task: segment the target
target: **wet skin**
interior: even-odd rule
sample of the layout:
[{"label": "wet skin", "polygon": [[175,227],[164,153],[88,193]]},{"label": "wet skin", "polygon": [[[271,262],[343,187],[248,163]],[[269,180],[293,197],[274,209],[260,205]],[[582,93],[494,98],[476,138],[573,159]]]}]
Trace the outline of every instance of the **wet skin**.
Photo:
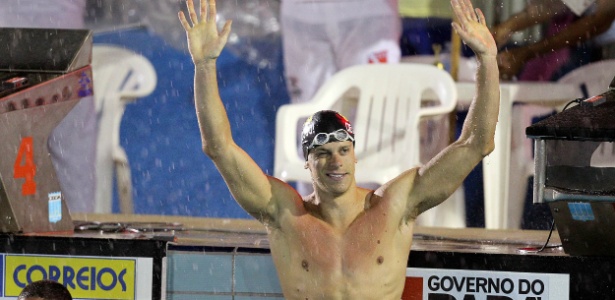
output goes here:
[{"label": "wet skin", "polygon": [[356,160],[352,142],[331,142],[311,151],[306,166],[313,178],[315,193],[303,199],[290,185],[265,174],[249,155],[234,142],[224,104],[219,96],[216,65],[216,60],[227,41],[231,28],[229,20],[220,31],[216,23],[216,0],[208,0],[197,13],[192,0],[187,0],[189,21],[182,11],[178,13],[180,21],[187,34],[189,48],[195,68],[194,81],[195,106],[205,154],[212,159],[237,202],[252,216],[267,226],[269,233],[270,248],[285,298],[292,299],[399,299],[402,295],[414,221],[417,216],[445,200],[460,186],[465,178],[480,161],[494,149],[493,141],[499,106],[498,70],[496,61],[497,47],[488,29],[482,12],[474,10],[470,0],[450,0],[457,19],[452,26],[466,44],[475,51],[479,67],[476,75],[477,94],[471,105],[459,138],[428,163],[406,171],[374,191],[357,187],[354,174]]},{"label": "wet skin", "polygon": [[[277,222],[279,226],[269,227],[271,249],[285,296],[290,299],[399,299],[403,289],[407,261],[412,239],[412,222],[403,221],[405,206],[393,202],[396,185],[389,185],[374,192],[366,189],[354,188],[354,177],[355,161],[354,150],[351,142],[334,142],[318,147],[311,151],[307,165],[312,173],[315,188],[332,194],[335,198],[320,198],[321,203],[316,203],[314,195],[301,199],[296,193],[290,202],[297,205],[280,212]],[[327,207],[327,212],[334,211],[331,207],[337,207],[346,198],[356,202],[357,213],[345,223],[327,222],[327,216],[323,210]],[[408,190],[397,189],[404,193]]]},{"label": "wet skin", "polygon": [[380,197],[360,188],[361,198],[373,204],[357,217],[346,230],[338,230],[314,215],[308,203],[304,209],[298,208],[296,212],[286,211],[280,217],[278,228],[270,228],[270,239],[272,255],[274,259],[285,296],[291,299],[399,299],[403,289],[408,256],[412,240],[413,222],[402,222],[397,218],[388,218],[398,210],[388,197]]}]

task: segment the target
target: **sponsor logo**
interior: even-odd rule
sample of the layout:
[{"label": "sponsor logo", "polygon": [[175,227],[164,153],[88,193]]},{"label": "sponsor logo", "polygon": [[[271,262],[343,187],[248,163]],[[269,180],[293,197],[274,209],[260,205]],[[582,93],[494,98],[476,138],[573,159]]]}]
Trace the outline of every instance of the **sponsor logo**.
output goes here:
[{"label": "sponsor logo", "polygon": [[61,192],[53,192],[48,194],[48,214],[49,214],[48,218],[50,223],[55,223],[61,220],[62,220]]},{"label": "sponsor logo", "polygon": [[591,203],[583,202],[569,202],[568,205],[573,220],[580,221],[591,221],[595,220],[595,216],[591,206]]},{"label": "sponsor logo", "polygon": [[5,296],[17,296],[26,285],[32,282],[44,279],[56,281],[61,283],[68,288],[74,298],[85,299],[135,299],[135,291],[136,261],[132,259],[81,258],[75,257],[21,255],[5,255],[4,287]]},{"label": "sponsor logo", "polygon": [[382,51],[371,53],[368,57],[368,63],[372,64],[383,63],[387,63],[388,59],[388,51],[386,50],[382,50]]},{"label": "sponsor logo", "polygon": [[78,96],[80,97],[84,97],[93,95],[93,86],[92,81],[88,72],[82,72],[79,79],[79,83],[80,87],[78,91]]},{"label": "sponsor logo", "polygon": [[405,288],[402,298],[404,300],[550,300],[569,300],[569,274],[561,274],[528,273],[510,272],[463,270],[430,269],[408,268]]}]

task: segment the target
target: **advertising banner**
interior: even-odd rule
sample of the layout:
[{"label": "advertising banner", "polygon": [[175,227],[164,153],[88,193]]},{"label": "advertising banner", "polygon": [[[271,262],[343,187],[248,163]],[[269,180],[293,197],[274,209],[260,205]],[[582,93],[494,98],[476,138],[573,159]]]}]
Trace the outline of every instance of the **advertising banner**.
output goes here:
[{"label": "advertising banner", "polygon": [[438,269],[408,268],[406,274],[406,284],[402,299],[407,300],[565,300],[569,300],[570,281],[569,274],[535,273],[496,271]]},{"label": "advertising banner", "polygon": [[74,299],[151,299],[152,285],[153,259],[149,258],[103,257],[91,257],[36,255],[25,255],[3,254],[3,260],[4,266],[2,274],[2,299],[15,299],[26,285],[32,282],[45,279],[59,282],[66,286]]}]

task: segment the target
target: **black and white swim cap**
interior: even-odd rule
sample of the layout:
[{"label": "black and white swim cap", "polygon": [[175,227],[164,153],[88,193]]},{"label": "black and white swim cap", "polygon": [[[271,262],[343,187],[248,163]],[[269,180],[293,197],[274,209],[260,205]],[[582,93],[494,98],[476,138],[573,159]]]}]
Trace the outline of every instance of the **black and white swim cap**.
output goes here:
[{"label": "black and white swim cap", "polygon": [[347,118],[335,111],[329,110],[323,110],[315,113],[307,119],[303,126],[301,141],[304,157],[307,161],[309,151],[318,146],[331,142],[338,142],[350,140],[354,143],[354,133],[351,125]]}]

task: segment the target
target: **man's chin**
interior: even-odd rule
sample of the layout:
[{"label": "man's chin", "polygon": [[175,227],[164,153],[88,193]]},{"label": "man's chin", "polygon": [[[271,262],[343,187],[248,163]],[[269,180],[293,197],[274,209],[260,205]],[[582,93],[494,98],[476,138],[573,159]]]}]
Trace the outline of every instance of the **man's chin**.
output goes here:
[{"label": "man's chin", "polygon": [[338,182],[322,184],[323,189],[336,196],[341,195],[348,191],[350,184],[344,181],[339,181],[341,182]]}]

